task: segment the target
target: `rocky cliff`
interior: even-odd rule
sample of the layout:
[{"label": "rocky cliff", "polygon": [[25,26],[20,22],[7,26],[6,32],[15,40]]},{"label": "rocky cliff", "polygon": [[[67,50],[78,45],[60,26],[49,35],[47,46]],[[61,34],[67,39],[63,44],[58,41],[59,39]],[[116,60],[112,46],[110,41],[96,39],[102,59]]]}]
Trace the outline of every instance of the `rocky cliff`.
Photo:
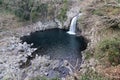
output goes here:
[{"label": "rocky cliff", "polygon": [[[47,74],[46,70],[50,70],[52,68],[59,67],[59,61],[53,61],[48,58],[50,57],[42,56],[44,57],[39,56],[39,58],[36,54],[37,57],[31,62],[31,66],[28,67],[24,69],[20,69],[19,66],[21,63],[19,62],[25,62],[28,55],[30,56],[31,54],[35,49],[31,49],[29,44],[24,43],[23,45],[19,39],[19,38],[24,35],[30,35],[30,33],[39,30],[44,30],[46,29],[59,27],[60,28],[64,28],[68,29],[69,27],[70,22],[73,17],[80,12],[84,13],[83,14],[78,21],[77,26],[78,31],[78,35],[81,35],[87,38],[88,42],[89,42],[86,51],[83,52],[83,62],[81,66],[81,70],[79,71],[74,70],[74,72],[70,72],[68,76],[67,75],[66,80],[76,80],[80,77],[79,76],[83,75],[83,78],[80,80],[84,79],[84,78],[88,80],[91,79],[93,80],[97,78],[94,74],[99,73],[103,75],[105,73],[106,76],[114,78],[119,80],[119,73],[120,69],[119,65],[115,66],[107,65],[109,67],[98,65],[101,64],[99,60],[95,57],[97,53],[102,53],[100,52],[96,52],[101,41],[104,41],[104,39],[112,40],[114,38],[116,41],[118,37],[119,39],[120,33],[120,8],[119,3],[114,0],[108,0],[110,1],[104,0],[74,0],[66,1],[68,0],[62,1],[63,0],[55,1],[54,0],[50,1],[45,0],[41,3],[45,4],[49,4],[46,13],[41,13],[39,16],[38,20],[36,20],[31,23],[30,21],[26,21],[22,22],[13,14],[3,10],[0,13],[0,57],[1,55],[0,62],[0,73],[0,79],[17,80],[28,80],[39,75],[39,73],[46,75],[48,75]],[[65,60],[64,62],[64,68],[68,64]],[[91,74],[87,74],[87,78],[86,75],[84,77],[84,73],[89,73]],[[7,4],[6,5],[7,2],[5,4],[7,8],[9,6],[11,5]],[[40,61],[40,64],[35,62]],[[101,76],[96,75],[99,77],[99,76],[101,80]],[[47,67],[49,63],[50,67]],[[41,17],[40,15],[44,14]],[[110,52],[112,53],[111,49]],[[117,76],[113,76],[116,75],[117,73]],[[105,62],[105,60],[102,61]]]}]

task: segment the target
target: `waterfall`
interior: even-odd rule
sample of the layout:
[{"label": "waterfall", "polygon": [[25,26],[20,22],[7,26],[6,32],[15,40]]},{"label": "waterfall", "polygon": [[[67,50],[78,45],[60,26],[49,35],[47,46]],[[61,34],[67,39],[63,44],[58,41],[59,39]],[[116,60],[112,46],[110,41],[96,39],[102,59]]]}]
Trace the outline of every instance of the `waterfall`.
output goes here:
[{"label": "waterfall", "polygon": [[76,29],[76,25],[78,17],[79,17],[83,14],[81,13],[80,12],[77,16],[73,17],[72,21],[71,22],[69,31],[66,33],[73,35],[77,34],[75,33]]}]

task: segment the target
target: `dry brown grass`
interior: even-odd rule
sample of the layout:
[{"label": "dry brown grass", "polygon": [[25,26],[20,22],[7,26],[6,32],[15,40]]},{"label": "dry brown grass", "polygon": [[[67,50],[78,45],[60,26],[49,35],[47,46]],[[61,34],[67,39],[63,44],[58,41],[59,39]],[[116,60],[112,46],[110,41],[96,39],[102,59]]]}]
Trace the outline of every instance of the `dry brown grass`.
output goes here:
[{"label": "dry brown grass", "polygon": [[0,29],[7,29],[7,30],[12,28],[16,28],[20,26],[21,22],[18,21],[17,17],[14,17],[16,16],[9,13],[3,13],[5,12],[1,13],[0,14]]},{"label": "dry brown grass", "polygon": [[13,36],[14,29],[21,27],[23,24],[23,22],[20,22],[18,18],[13,14],[5,10],[1,10],[0,15],[0,39],[2,39],[9,36]]},{"label": "dry brown grass", "polygon": [[117,66],[105,67],[101,65],[100,66],[96,66],[98,67],[96,68],[100,74],[104,75],[102,76],[107,76],[108,77],[112,80],[120,80],[120,65]]}]

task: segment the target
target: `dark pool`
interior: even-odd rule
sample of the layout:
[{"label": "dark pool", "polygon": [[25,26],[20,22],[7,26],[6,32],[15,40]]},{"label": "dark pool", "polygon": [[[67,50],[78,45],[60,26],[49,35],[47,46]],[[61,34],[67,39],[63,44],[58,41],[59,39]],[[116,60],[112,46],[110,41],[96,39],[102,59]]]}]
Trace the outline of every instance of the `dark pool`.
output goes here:
[{"label": "dark pool", "polygon": [[51,29],[43,31],[37,31],[33,33],[30,34],[30,36],[27,36],[21,37],[21,39],[23,42],[27,42],[29,44],[33,43],[33,46],[31,47],[36,48],[38,49],[34,52],[33,53],[33,54],[46,55],[50,56],[51,59],[66,60],[67,60],[73,65],[75,65],[76,60],[78,59],[80,63],[81,61],[81,51],[85,49],[86,49],[87,44],[86,43],[85,39],[84,38],[80,36],[70,35],[67,33],[66,34],[66,30],[59,29],[55,28],[56,29]]}]

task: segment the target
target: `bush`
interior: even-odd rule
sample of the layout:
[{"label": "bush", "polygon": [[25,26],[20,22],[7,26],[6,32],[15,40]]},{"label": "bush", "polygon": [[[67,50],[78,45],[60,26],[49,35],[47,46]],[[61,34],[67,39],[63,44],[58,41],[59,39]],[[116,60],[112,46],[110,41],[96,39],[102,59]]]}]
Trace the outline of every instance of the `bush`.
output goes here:
[{"label": "bush", "polygon": [[3,1],[4,0],[0,0],[0,5],[2,5]]},{"label": "bush", "polygon": [[67,0],[64,0],[63,4],[64,2],[64,4],[60,11],[59,16],[58,14],[58,19],[62,22],[63,22],[67,19],[67,15],[66,15],[68,7],[67,6],[67,2],[68,4]]},{"label": "bush", "polygon": [[60,14],[58,15],[58,19],[61,21],[65,21],[67,18],[67,14],[66,16],[67,10],[66,8],[61,8]]},{"label": "bush", "polygon": [[[42,0],[44,1],[40,0],[0,0],[0,8],[5,11],[7,10],[8,11],[13,14],[14,14],[19,18],[22,20],[31,21],[36,21],[38,19],[43,21],[44,20],[51,19],[52,17],[52,19],[56,17],[60,19],[61,22],[62,20],[62,22],[66,20],[67,19],[66,12],[67,14],[68,4],[68,0],[57,1],[55,0],[50,1],[48,0]],[[54,5],[59,4],[56,2],[60,2],[60,7],[58,8]]]},{"label": "bush", "polygon": [[81,76],[79,80],[110,80],[108,78],[96,72],[91,69],[88,68],[86,73],[85,73],[82,75]]},{"label": "bush", "polygon": [[46,77],[42,77],[38,76],[31,79],[32,80],[61,80],[58,78],[47,79]]},{"label": "bush", "polygon": [[47,14],[47,8],[48,8],[47,4],[41,4],[40,1],[34,0],[21,0],[17,3],[19,3],[17,9],[15,11],[15,15],[21,18],[21,19],[28,20],[32,20],[36,18],[41,15],[44,16]]},{"label": "bush", "polygon": [[105,5],[100,8],[98,8],[92,11],[92,14],[100,16],[108,16],[115,15],[119,15],[120,11],[120,7],[119,6],[115,6]]},{"label": "bush", "polygon": [[103,15],[102,11],[98,9],[99,10],[94,10],[92,13],[99,16],[103,16]]},{"label": "bush", "polygon": [[83,75],[80,80],[109,80],[95,73],[90,75],[87,74]]},{"label": "bush", "polygon": [[120,3],[120,0],[118,0],[118,3]]},{"label": "bush", "polygon": [[117,38],[110,40],[111,39],[107,40],[109,39],[103,41],[99,44],[98,51],[102,54],[99,54],[100,58],[107,58],[108,62],[112,65],[115,66],[119,64],[120,64],[120,39],[115,39]]}]

